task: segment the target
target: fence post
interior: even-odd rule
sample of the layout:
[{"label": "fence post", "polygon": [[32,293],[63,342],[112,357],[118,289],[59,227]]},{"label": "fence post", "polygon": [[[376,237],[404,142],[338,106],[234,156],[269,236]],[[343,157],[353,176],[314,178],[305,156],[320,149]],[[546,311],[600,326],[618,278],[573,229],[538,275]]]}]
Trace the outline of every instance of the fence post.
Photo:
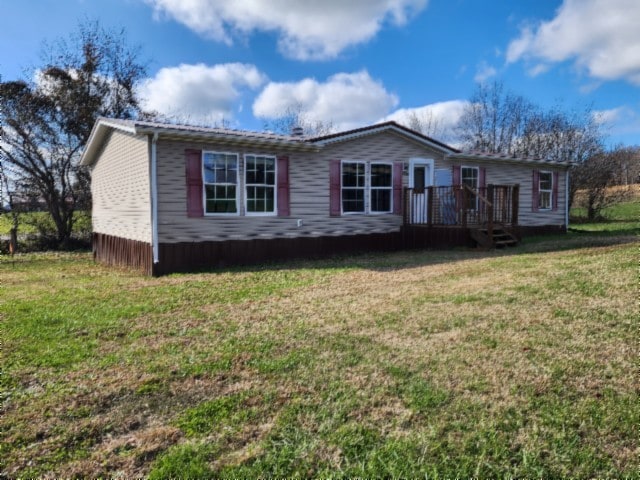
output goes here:
[{"label": "fence post", "polygon": [[12,257],[17,250],[18,243],[17,238],[17,227],[16,229],[15,227],[10,229],[9,250],[9,251]]}]

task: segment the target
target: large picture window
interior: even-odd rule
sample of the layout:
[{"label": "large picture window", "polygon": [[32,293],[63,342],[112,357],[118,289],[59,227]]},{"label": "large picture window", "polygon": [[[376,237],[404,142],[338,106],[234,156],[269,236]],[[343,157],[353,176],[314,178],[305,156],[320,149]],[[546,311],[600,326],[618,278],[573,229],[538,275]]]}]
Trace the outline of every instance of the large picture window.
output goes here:
[{"label": "large picture window", "polygon": [[204,152],[203,157],[203,178],[205,197],[205,213],[210,214],[238,214],[237,197],[238,165],[238,156],[235,154],[211,152]]},{"label": "large picture window", "polygon": [[365,162],[342,162],[342,189],[341,193],[342,203],[342,209],[343,213],[365,213]]},{"label": "large picture window", "polygon": [[246,200],[246,210],[247,214],[274,214],[276,211],[276,197],[275,193],[276,179],[276,157],[270,156],[245,155],[245,178]]},{"label": "large picture window", "polygon": [[551,209],[552,207],[553,178],[552,173],[541,171],[539,174],[539,185],[538,208],[541,209]]},{"label": "large picture window", "polygon": [[393,193],[392,172],[392,165],[385,163],[372,163],[370,174],[370,209],[371,213],[388,213],[392,211],[392,197]]}]

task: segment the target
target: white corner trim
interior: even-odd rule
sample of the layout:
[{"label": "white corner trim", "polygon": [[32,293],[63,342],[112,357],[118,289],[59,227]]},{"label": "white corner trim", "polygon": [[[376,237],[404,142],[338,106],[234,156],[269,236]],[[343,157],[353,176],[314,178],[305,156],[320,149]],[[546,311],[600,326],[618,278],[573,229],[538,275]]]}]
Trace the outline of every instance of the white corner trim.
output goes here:
[{"label": "white corner trim", "polygon": [[159,134],[155,132],[152,137],[151,142],[151,207],[152,244],[153,262],[155,264],[159,263],[158,227],[158,210],[157,203],[158,205],[157,186],[157,142]]}]

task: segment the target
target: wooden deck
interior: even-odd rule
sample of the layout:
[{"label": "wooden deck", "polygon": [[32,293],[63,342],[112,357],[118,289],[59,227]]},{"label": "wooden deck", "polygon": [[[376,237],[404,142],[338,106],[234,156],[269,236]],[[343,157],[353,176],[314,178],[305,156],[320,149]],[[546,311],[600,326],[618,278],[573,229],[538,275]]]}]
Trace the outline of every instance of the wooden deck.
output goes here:
[{"label": "wooden deck", "polygon": [[474,190],[465,185],[443,186],[432,186],[421,189],[405,188],[403,194],[403,235],[410,237],[409,243],[417,246],[466,245],[477,245],[483,248],[492,248],[497,246],[514,245],[519,239],[517,234],[519,199],[519,185],[491,185]]}]

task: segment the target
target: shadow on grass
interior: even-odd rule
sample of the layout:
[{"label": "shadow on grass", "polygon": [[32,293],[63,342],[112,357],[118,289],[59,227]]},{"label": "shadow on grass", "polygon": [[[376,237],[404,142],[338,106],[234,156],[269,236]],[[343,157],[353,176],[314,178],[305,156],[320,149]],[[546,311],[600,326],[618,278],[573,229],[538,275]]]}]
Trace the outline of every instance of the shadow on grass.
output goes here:
[{"label": "shadow on grass", "polygon": [[567,234],[553,234],[525,237],[518,246],[486,251],[467,247],[454,247],[450,249],[409,249],[390,252],[367,252],[352,254],[342,254],[319,258],[266,262],[256,265],[195,269],[189,272],[171,274],[178,275],[193,273],[218,273],[275,271],[311,269],[326,270],[352,270],[363,269],[375,271],[394,271],[473,260],[572,250],[615,246],[640,242],[640,229],[633,228],[624,230],[608,231],[585,231],[571,228]]},{"label": "shadow on grass", "polygon": [[[606,247],[640,242],[640,228],[618,228],[614,230],[589,230],[589,227],[598,228],[607,224],[594,223],[570,227],[568,233],[540,235],[525,237],[518,246],[486,251],[468,247],[454,247],[450,249],[409,249],[390,252],[366,252],[351,254],[342,254],[316,258],[284,260],[276,260],[259,264],[222,267],[212,267],[194,268],[184,272],[174,273],[170,276],[176,276],[193,274],[256,273],[267,271],[284,271],[309,269],[338,271],[363,269],[375,271],[395,271],[472,260],[580,249]],[[50,252],[19,254],[13,257],[6,255],[0,255],[0,267],[12,267],[44,265],[56,257],[66,263],[90,261],[90,252],[77,250],[73,252]],[[638,222],[628,221],[612,223],[625,223],[638,225]],[[123,270],[135,275],[134,271]]]}]

